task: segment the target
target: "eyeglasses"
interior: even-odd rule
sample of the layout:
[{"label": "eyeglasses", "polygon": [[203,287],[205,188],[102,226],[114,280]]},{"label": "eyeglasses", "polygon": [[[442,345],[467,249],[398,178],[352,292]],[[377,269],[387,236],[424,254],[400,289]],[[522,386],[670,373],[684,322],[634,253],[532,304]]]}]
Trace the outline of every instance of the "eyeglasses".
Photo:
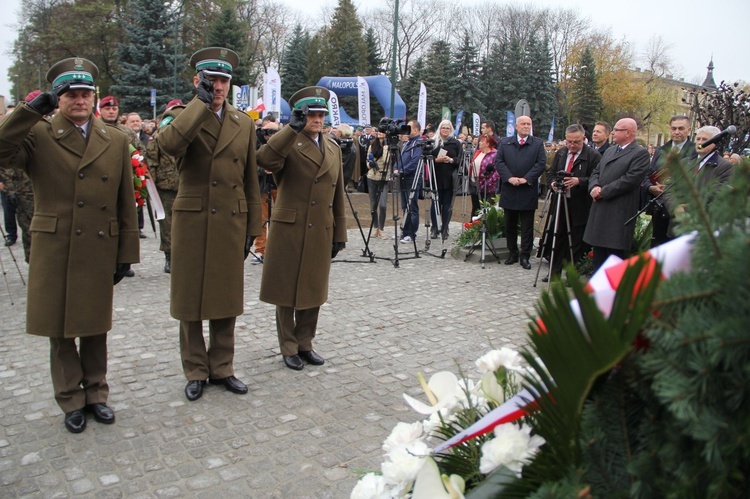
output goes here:
[{"label": "eyeglasses", "polygon": [[619,128],[621,129],[615,128],[614,127],[613,131],[618,132],[629,131],[629,129],[625,129]]}]

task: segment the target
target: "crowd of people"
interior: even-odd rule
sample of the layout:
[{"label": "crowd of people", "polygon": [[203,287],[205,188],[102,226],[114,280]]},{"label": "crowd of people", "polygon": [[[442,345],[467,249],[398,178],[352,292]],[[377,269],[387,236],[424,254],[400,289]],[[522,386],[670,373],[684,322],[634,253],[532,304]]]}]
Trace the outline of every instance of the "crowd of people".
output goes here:
[{"label": "crowd of people", "polygon": [[[687,116],[670,119],[670,142],[652,151],[638,144],[636,120],[623,117],[614,126],[598,121],[589,135],[581,125],[569,125],[563,143],[550,143],[532,135],[532,117],[518,116],[513,135],[499,138],[493,121],[483,121],[479,137],[455,130],[448,119],[433,127],[413,120],[376,127],[327,126],[329,91],[322,87],[306,87],[291,96],[292,116],[283,126],[272,113],[256,121],[226,102],[238,56],[230,49],[211,47],[192,54],[196,97],[188,103],[170,100],[157,124],[135,113],[121,114],[116,96],[104,96],[95,107],[96,66],[84,58],[68,58],[50,67],[46,77],[53,90],[33,92],[0,122],[0,171],[7,247],[17,243],[16,221],[20,226],[29,273],[27,333],[49,337],[51,378],[56,401],[65,414],[64,426],[73,433],[85,431],[87,411],[100,423],[113,424],[116,414],[107,404],[107,333],[112,327],[113,286],[132,273],[131,265],[139,262],[139,240],[145,237],[132,157],[142,155],[151,181],[165,213],[160,223],[160,249],[165,255],[164,272],[170,274],[170,313],[179,323],[179,345],[188,401],[199,400],[208,381],[240,395],[249,391],[233,373],[235,317],[243,313],[244,263],[252,253],[251,264],[263,264],[259,299],[276,306],[276,327],[283,365],[297,371],[326,362],[313,348],[320,307],[326,301],[331,260],[346,246],[345,195],[351,188],[368,193],[374,237],[386,239],[387,193],[400,193],[400,243],[416,245],[419,222],[418,199],[430,199],[429,238],[447,240],[455,196],[470,196],[473,215],[480,215],[481,201],[497,202],[504,212],[508,257],[504,263],[530,269],[534,240],[534,216],[544,193],[565,209],[551,211],[540,243],[550,264],[550,279],[560,278],[564,262],[577,262],[591,249],[596,269],[611,255],[626,257],[632,249],[635,213],[644,208],[653,216],[653,245],[671,240],[679,214],[685,210],[668,191],[664,167],[667,156],[692,160],[698,187],[710,204],[712,192],[731,181],[733,158],[724,159],[715,141],[721,130],[704,126],[693,133]],[[204,340],[203,321],[208,322],[209,344]]]}]

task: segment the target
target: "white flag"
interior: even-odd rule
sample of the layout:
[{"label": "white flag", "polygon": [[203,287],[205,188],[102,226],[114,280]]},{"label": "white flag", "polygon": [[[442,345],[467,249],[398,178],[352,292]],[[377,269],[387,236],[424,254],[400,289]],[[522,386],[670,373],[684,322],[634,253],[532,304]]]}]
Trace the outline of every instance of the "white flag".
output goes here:
[{"label": "white flag", "polygon": [[281,88],[280,76],[274,67],[269,67],[265,76],[263,100],[266,107],[263,115],[273,112],[277,117],[280,116]]},{"label": "white flag", "polygon": [[330,90],[330,96],[328,105],[329,109],[329,120],[331,123],[332,127],[338,127],[341,123],[340,108],[338,99],[337,95],[334,91]]},{"label": "white flag", "polygon": [[473,113],[473,128],[472,135],[476,137],[479,136],[481,128],[481,122],[480,117],[477,113]]},{"label": "white flag", "polygon": [[358,103],[359,121],[359,125],[366,126],[370,124],[370,99],[369,84],[361,77],[357,77]]},{"label": "white flag", "polygon": [[423,129],[426,127],[426,116],[427,96],[427,92],[424,83],[420,83],[420,89],[418,103],[417,121],[419,122]]}]

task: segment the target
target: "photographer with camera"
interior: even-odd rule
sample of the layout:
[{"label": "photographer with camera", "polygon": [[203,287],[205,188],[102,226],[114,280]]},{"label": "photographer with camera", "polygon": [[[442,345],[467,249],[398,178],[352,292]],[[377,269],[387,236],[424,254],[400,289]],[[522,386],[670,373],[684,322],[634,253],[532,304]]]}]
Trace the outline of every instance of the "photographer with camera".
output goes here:
[{"label": "photographer with camera", "polygon": [[[342,157],[344,180],[344,188],[346,189],[354,179],[355,187],[357,183],[353,176],[355,173],[355,169],[359,164],[359,158],[360,154],[358,145],[355,145],[353,136],[354,132],[351,126],[347,124],[341,124],[334,131],[335,139],[341,149]],[[357,179],[360,177],[357,174]]]},{"label": "photographer with camera", "polygon": [[[576,263],[583,257],[587,249],[583,241],[583,237],[592,201],[588,193],[588,184],[589,178],[601,159],[601,155],[593,148],[584,146],[585,131],[581,125],[574,124],[567,127],[565,134],[566,146],[556,151],[547,177],[552,179],[550,187],[556,193],[563,191],[567,199],[573,258]],[[568,263],[570,251],[566,234],[568,230],[564,213],[558,213],[555,254],[549,276],[542,279],[545,283],[560,276],[564,260]],[[549,236],[545,256],[551,255],[552,239]],[[551,210],[549,216],[555,216]]]},{"label": "photographer with camera", "polygon": [[[458,158],[461,152],[461,145],[454,135],[454,128],[449,120],[443,120],[439,126],[434,148],[431,153],[434,159],[438,199],[441,217],[441,236],[443,240],[447,239],[449,234],[449,225],[452,215],[452,208],[455,185],[454,179],[458,166]],[[432,220],[431,239],[438,239],[438,226],[434,199],[430,211]]]},{"label": "photographer with camera", "polygon": [[407,136],[401,152],[401,164],[394,166],[393,175],[399,175],[402,209],[405,212],[400,243],[411,243],[415,241],[419,225],[419,213],[418,200],[421,183],[417,184],[416,191],[410,201],[411,187],[414,183],[415,178],[422,152],[419,142],[421,135],[421,124],[416,120],[411,120],[408,124],[410,132]]},{"label": "photographer with camera", "polygon": [[384,231],[387,203],[387,190],[386,185],[390,178],[390,172],[388,168],[388,157],[389,153],[385,133],[378,131],[375,138],[371,142],[367,153],[368,163],[367,181],[370,204],[370,211],[375,229],[375,237],[383,239],[389,239]]}]

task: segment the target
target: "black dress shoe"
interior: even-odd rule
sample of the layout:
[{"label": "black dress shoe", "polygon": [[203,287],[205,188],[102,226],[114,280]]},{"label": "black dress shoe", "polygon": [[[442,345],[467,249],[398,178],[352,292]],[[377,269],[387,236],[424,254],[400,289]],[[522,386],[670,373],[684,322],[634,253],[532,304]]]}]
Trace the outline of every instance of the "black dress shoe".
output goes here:
[{"label": "black dress shoe", "polygon": [[132,269],[128,269],[125,275],[125,277],[134,277],[135,275],[134,271]]},{"label": "black dress shoe", "polygon": [[299,351],[298,354],[299,357],[308,363],[314,365],[323,365],[326,361],[313,350],[310,351]]},{"label": "black dress shoe", "polygon": [[522,258],[520,261],[520,265],[525,269],[531,269],[531,266],[529,260],[526,258]]},{"label": "black dress shoe", "polygon": [[246,394],[248,390],[247,386],[233,375],[231,376],[219,379],[213,379],[209,378],[209,382],[212,384],[222,385],[229,391],[238,394]]},{"label": "black dress shoe", "polygon": [[541,281],[544,283],[548,283],[549,281],[549,276],[546,276],[541,279]]},{"label": "black dress shoe", "polygon": [[141,230],[139,230],[139,237],[140,239],[144,239],[147,238],[146,234]]},{"label": "black dress shoe", "polygon": [[64,423],[67,430],[72,433],[80,433],[84,431],[86,427],[86,421],[84,413],[82,409],[69,412],[65,414]]},{"label": "black dress shoe", "polygon": [[291,356],[283,356],[284,363],[288,368],[299,371],[303,369],[304,365],[299,355],[295,355]]},{"label": "black dress shoe", "polygon": [[519,260],[517,256],[512,256],[512,255],[508,257],[504,262],[505,265],[511,265],[517,263]]},{"label": "black dress shoe", "polygon": [[200,398],[203,393],[203,389],[205,385],[205,380],[192,380],[187,383],[185,390],[185,395],[189,401],[194,401]]},{"label": "black dress shoe", "polygon": [[11,246],[15,244],[17,240],[17,237],[6,237],[5,242],[5,246]]},{"label": "black dress shoe", "polygon": [[106,424],[113,424],[115,421],[115,416],[114,412],[111,408],[106,405],[102,403],[94,403],[86,406],[86,409],[93,414],[95,421]]},{"label": "black dress shoe", "polygon": [[431,239],[437,239],[438,237],[438,231],[436,228],[432,228],[430,234]]}]

